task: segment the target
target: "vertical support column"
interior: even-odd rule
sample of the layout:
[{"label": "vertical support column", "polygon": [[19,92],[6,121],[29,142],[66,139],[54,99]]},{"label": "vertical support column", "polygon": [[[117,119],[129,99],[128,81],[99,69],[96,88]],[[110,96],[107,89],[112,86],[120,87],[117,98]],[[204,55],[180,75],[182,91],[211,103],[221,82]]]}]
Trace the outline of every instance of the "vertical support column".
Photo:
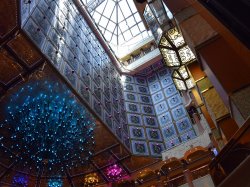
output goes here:
[{"label": "vertical support column", "polygon": [[188,166],[188,162],[186,160],[182,159],[181,162],[182,162],[183,170],[183,174],[186,181],[188,185],[188,187],[194,187],[194,185],[192,181],[193,181],[193,178],[192,173],[189,169]]},{"label": "vertical support column", "polygon": [[187,169],[183,171],[184,176],[188,185],[188,187],[194,187],[194,185],[192,181],[193,181],[193,179],[192,172],[188,169]]}]

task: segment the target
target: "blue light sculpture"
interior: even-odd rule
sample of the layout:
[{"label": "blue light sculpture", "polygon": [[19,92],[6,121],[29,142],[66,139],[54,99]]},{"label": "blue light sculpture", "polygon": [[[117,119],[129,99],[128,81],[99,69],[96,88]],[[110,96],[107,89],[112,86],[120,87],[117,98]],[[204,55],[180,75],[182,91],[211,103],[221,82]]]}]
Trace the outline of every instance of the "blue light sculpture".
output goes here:
[{"label": "blue light sculpture", "polygon": [[[37,82],[33,82],[17,91],[17,93],[10,98],[10,103],[7,109],[8,118],[0,126],[7,128],[11,131],[11,143],[10,150],[16,154],[21,159],[24,166],[30,167],[34,165],[37,169],[47,169],[47,171],[64,171],[73,167],[85,164],[89,158],[93,153],[93,149],[94,141],[93,132],[95,124],[92,117],[86,109],[76,99],[72,92],[64,85],[57,83],[50,83],[46,81],[39,81]],[[9,138],[3,136],[0,140],[0,145],[4,146],[3,144],[4,140]]]},{"label": "blue light sculpture", "polygon": [[48,187],[62,187],[63,185],[63,181],[60,179],[49,179],[48,183]]},{"label": "blue light sculpture", "polygon": [[14,176],[12,182],[13,185],[17,187],[27,187],[28,185],[28,176],[18,174]]}]

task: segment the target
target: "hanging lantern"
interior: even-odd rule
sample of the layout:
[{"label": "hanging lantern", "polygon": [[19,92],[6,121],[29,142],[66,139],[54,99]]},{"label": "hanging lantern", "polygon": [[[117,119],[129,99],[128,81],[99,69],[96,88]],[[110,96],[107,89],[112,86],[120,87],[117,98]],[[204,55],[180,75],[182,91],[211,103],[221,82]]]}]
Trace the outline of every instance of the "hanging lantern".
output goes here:
[{"label": "hanging lantern", "polygon": [[195,60],[195,56],[191,50],[185,42],[185,41],[182,35],[177,28],[178,27],[173,27],[175,28],[170,29],[163,34],[160,40],[159,45],[159,49],[163,57],[165,64],[169,67],[178,67],[183,65],[189,63],[193,62]]},{"label": "hanging lantern", "polygon": [[92,187],[96,185],[99,181],[99,178],[97,174],[95,173],[91,173],[87,175],[84,177],[84,186],[88,187]]},{"label": "hanging lantern", "polygon": [[148,0],[148,3],[145,8],[143,15],[146,21],[148,26],[152,33],[155,39],[156,43],[158,43],[161,37],[163,32],[170,29],[172,26],[172,22],[171,20],[173,16],[166,6],[165,7],[162,1],[163,0]]},{"label": "hanging lantern", "polygon": [[195,84],[194,83],[194,82],[187,69],[184,64],[183,66],[179,67],[179,68],[174,70],[172,74],[172,77],[175,84],[178,90],[187,90],[193,88]]}]

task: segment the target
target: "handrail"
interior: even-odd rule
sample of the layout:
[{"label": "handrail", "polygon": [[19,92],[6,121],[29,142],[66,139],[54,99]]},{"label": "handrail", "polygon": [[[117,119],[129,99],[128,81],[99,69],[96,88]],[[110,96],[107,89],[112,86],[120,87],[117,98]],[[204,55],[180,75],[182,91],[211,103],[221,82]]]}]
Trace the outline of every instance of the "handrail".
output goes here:
[{"label": "handrail", "polygon": [[228,142],[219,153],[215,158],[210,164],[210,167],[213,167],[218,164],[222,161],[224,157],[228,156],[228,154],[237,143],[247,132],[248,130],[249,132],[249,137],[250,135],[250,116],[245,122],[243,126],[239,129],[238,130],[231,138]]},{"label": "handrail", "polygon": [[209,165],[209,166],[214,183],[217,185],[221,184],[225,179],[228,176],[238,167],[238,165],[242,163],[246,157],[250,155],[250,116],[245,122],[241,128],[233,135],[229,141],[219,153],[212,161]]}]

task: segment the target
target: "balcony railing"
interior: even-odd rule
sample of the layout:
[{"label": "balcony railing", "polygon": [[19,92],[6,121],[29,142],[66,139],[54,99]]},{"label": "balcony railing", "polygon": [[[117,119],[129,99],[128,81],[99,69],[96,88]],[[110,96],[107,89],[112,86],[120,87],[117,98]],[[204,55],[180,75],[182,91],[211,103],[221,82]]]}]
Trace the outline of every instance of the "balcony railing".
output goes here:
[{"label": "balcony railing", "polygon": [[215,158],[211,163],[209,167],[210,167],[211,175],[215,184],[218,185],[232,173],[250,154],[250,118],[248,118],[248,119],[244,124],[234,135],[230,140],[228,143]]}]

